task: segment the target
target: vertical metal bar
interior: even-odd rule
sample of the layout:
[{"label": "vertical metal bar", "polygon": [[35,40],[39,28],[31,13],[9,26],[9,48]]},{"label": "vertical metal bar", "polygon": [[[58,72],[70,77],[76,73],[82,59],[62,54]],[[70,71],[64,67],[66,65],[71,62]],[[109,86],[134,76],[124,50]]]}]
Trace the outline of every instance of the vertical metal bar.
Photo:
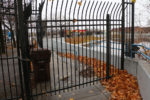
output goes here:
[{"label": "vertical metal bar", "polygon": [[[0,53],[5,53],[5,44],[4,46],[5,42],[4,44],[4,38],[2,28],[2,17],[0,17]],[[5,11],[2,11],[0,9],[0,13],[2,13],[4,17],[4,12]],[[3,10],[5,8],[1,9]],[[3,4],[1,5],[3,6]]]},{"label": "vertical metal bar", "polygon": [[[101,51],[99,52],[98,45],[99,47],[98,42],[100,41],[96,42],[97,48],[97,52],[96,50],[97,56],[96,54],[97,64],[97,69],[96,67],[97,72],[98,73],[98,68],[102,67],[99,65],[99,60],[100,58],[98,52],[99,54],[100,52],[100,57],[101,55]],[[99,14],[99,10],[102,4],[102,1],[101,1],[98,7],[96,14],[96,20],[98,19],[98,16],[101,16]],[[98,25],[98,21],[96,21],[96,30],[97,33],[100,32],[101,32],[101,26],[99,27]],[[98,79],[102,77],[100,76],[99,78],[99,75],[97,74],[97,80],[100,80]],[[102,21],[99,22],[100,24],[101,22]],[[98,31],[98,26],[99,28],[99,29]],[[99,81],[96,82],[99,83]],[[97,34],[96,35],[97,38]],[[101,50],[101,46],[100,49]],[[99,18],[99,19],[100,19],[101,18]],[[102,33],[100,33],[100,34],[101,34]]]},{"label": "vertical metal bar", "polygon": [[[85,6],[87,2],[85,1],[82,11],[81,20],[83,19],[83,13],[85,10]],[[84,68],[83,65],[84,67],[83,62],[83,41],[82,43],[82,70],[84,70]],[[84,84],[84,77],[82,77],[83,81],[82,83]],[[81,25],[83,25],[83,21],[82,20]],[[82,41],[83,39],[83,34],[82,36]],[[83,26],[82,29],[83,31]],[[85,38],[85,33],[84,36]],[[84,88],[84,85],[83,86]]]},{"label": "vertical metal bar", "polygon": [[[25,84],[29,84],[29,88],[28,88],[30,92],[30,99],[34,100],[33,99],[32,95],[31,80],[31,73],[30,75],[31,71],[31,68],[29,58],[30,60],[30,55],[29,51],[30,53],[29,42],[28,38],[29,36],[28,27],[29,23],[27,22],[30,17],[32,13],[32,3],[30,2],[24,1],[25,4],[23,5],[25,6],[23,13],[25,13],[23,15],[24,29],[24,36],[23,37],[19,36],[22,37],[20,39],[24,40],[24,43],[22,43],[21,44],[22,48],[21,46],[21,52],[24,53],[25,57],[21,56],[23,57],[21,58],[22,62],[22,63],[26,63],[24,64],[23,65],[24,70],[23,71],[27,74],[23,74],[27,76],[27,79],[26,79],[28,83]],[[24,51],[23,48],[26,48]],[[22,46],[22,44],[24,44],[24,46]],[[28,5],[25,5],[26,4],[28,3]],[[22,59],[26,59],[24,60],[22,60]],[[25,66],[26,65],[26,68]]]},{"label": "vertical metal bar", "polygon": [[[57,55],[57,65],[58,79],[59,83],[57,84],[59,84],[58,88],[55,89],[58,89],[59,87],[59,94],[60,92],[60,80],[59,82],[60,78],[60,71],[59,67],[60,69],[59,61],[58,54]],[[57,37],[58,32],[57,31],[58,29],[57,28],[59,27],[56,27],[56,52],[57,54],[58,52],[58,48],[59,50],[58,43],[58,35]],[[57,19],[57,13],[58,5],[59,1],[57,0],[56,8],[55,19]],[[57,26],[57,22],[56,21],[56,26]]]},{"label": "vertical metal bar", "polygon": [[[79,22],[80,21],[77,22],[78,28],[77,26],[78,34],[78,55],[76,57],[76,63],[77,61],[77,57],[80,56],[80,51],[79,48],[80,50],[79,45],[80,44],[79,39],[81,34],[79,32],[80,27],[78,26],[80,25]],[[79,89],[80,87],[80,61],[78,61],[78,65],[79,73],[79,78],[78,76],[79,80]],[[79,12],[81,8],[81,6],[79,6],[77,14],[77,19],[79,19]],[[82,3],[82,0],[81,1]]]},{"label": "vertical metal bar", "polygon": [[131,28],[132,22],[131,15],[132,17],[131,13],[132,5],[130,5],[129,8],[128,19],[129,17],[129,33],[128,38],[129,40],[127,46],[127,51],[128,49],[127,56],[130,57],[131,55],[131,35],[132,31],[131,33],[132,26]]},{"label": "vertical metal bar", "polygon": [[107,43],[107,47],[106,60],[106,78],[108,79],[110,75],[109,76],[110,72],[109,74],[110,69],[111,59],[111,45],[110,41],[111,37],[110,30],[110,16],[111,15],[107,14],[107,25],[106,29],[107,33],[106,32],[107,36],[106,39]]},{"label": "vertical metal bar", "polygon": [[77,59],[78,53],[76,50],[74,56],[75,54],[75,71],[77,71],[77,67],[78,67],[77,63]]},{"label": "vertical metal bar", "polygon": [[[47,20],[48,20],[48,0],[46,0],[46,4],[45,5],[46,5],[45,15],[46,14],[45,19],[46,20],[46,26],[45,26],[46,28],[45,29],[46,29],[46,33],[45,34],[46,34],[46,43],[47,43],[47,46],[46,47],[47,47],[47,51],[49,49],[49,35],[48,32],[50,32],[47,27],[48,23]],[[51,70],[50,70],[50,66],[52,65],[50,63],[48,68],[48,70],[50,70],[50,73],[49,73],[50,77],[49,78],[50,79],[49,82],[48,82],[49,84],[48,85],[50,85],[50,86],[49,86],[50,88],[48,88],[48,91],[49,89],[51,90]],[[46,91],[47,91],[47,88],[46,88]],[[50,58],[50,60],[52,59]],[[46,84],[47,85],[47,83]],[[50,6],[50,5],[49,5]],[[46,87],[47,87],[47,86]]]},{"label": "vertical metal bar", "polygon": [[[37,8],[38,10],[37,6],[38,8],[37,4],[38,6],[37,0],[35,2],[35,9],[34,7],[35,11],[35,17],[38,13],[38,11]],[[39,90],[38,89],[40,88],[36,87],[36,93],[37,95]],[[36,49],[38,52],[38,44],[37,45],[37,49]],[[35,30],[37,34],[37,30],[35,28]],[[38,99],[38,96],[35,98]],[[34,24],[37,24],[37,20],[36,23]],[[37,42],[38,43],[38,39]],[[34,71],[34,73],[35,73],[35,72]],[[37,73],[38,75],[38,72]]]},{"label": "vertical metal bar", "polygon": [[[92,73],[92,61],[91,63],[92,59],[92,54],[91,56],[92,52],[91,51],[92,51],[90,47],[90,55],[89,54],[90,60],[90,67],[89,65],[90,69],[90,84],[91,86],[92,81],[91,77],[92,79],[91,73],[92,75],[91,71]],[[90,19],[91,15],[89,13],[89,31],[90,33],[89,38],[90,42],[93,42],[91,40],[92,36],[92,32],[91,34],[92,30],[90,28],[91,28],[90,25],[91,27],[90,23],[91,23]],[[93,4],[94,6],[94,1],[93,1],[91,6],[89,12],[92,12]],[[92,44],[93,43],[91,43],[91,44]],[[94,51],[94,50],[93,49],[93,51]]]},{"label": "vertical metal bar", "polygon": [[[86,34],[86,86],[89,85],[87,83],[88,82],[88,77],[87,77],[87,68],[88,68],[87,59],[89,57],[87,56],[87,34]],[[88,12],[88,9],[87,9],[89,6],[90,5],[90,1],[88,3],[87,7],[86,7],[85,19],[87,19],[87,12]],[[87,24],[87,21],[85,21],[85,24]],[[87,28],[87,27],[86,28]],[[87,29],[88,30],[88,29]]]},{"label": "vertical metal bar", "polygon": [[[103,18],[102,22],[100,21],[100,25],[102,23],[102,26],[100,26],[100,30],[102,33],[101,37],[102,36],[104,39],[104,27],[103,23],[104,25],[104,20],[103,13],[102,13],[103,9],[102,8],[106,7],[105,6],[105,3],[107,2],[104,2],[101,8],[102,10],[100,10],[100,16],[99,14],[101,20],[101,17],[103,17]],[[101,52],[102,52],[104,48],[101,48],[102,46],[101,47],[102,43],[100,41],[100,60],[103,59],[104,57],[104,53],[101,54]],[[103,75],[101,74],[102,72],[102,68],[105,66],[101,66],[102,64],[101,63],[103,62],[100,61],[100,79],[101,79]]]},{"label": "vertical metal bar", "polygon": [[[66,56],[66,73],[65,77],[68,77],[68,60]],[[67,1],[65,7],[65,14],[64,12],[65,16],[64,14],[64,20],[68,19],[66,18],[67,14],[67,10],[68,0]],[[65,51],[66,55],[68,54],[67,48],[68,50],[68,47],[66,43],[65,44],[65,49],[66,53]],[[67,89],[68,87],[68,78],[67,80]],[[66,21],[65,20],[65,25],[67,25]],[[68,27],[65,27],[65,31],[67,28]],[[65,41],[66,39],[66,34],[65,36]],[[70,31],[70,30],[69,29],[69,31]],[[70,57],[70,59],[71,59],[71,58]]]},{"label": "vertical metal bar", "polygon": [[[62,25],[61,18],[62,20],[62,14],[63,10],[62,12],[64,1],[65,0],[62,0],[61,5],[60,18],[60,25]],[[64,68],[63,61],[64,57],[63,56],[61,57],[62,63],[62,78],[64,78]],[[63,53],[63,46],[62,41],[63,43],[62,38],[61,36],[61,38],[61,53]],[[63,32],[62,34],[62,31],[66,31],[67,30],[63,30],[62,27],[63,26],[60,27],[61,33],[63,36],[64,38],[65,33]],[[63,88],[64,89],[64,80],[62,85],[63,85],[62,89]],[[62,91],[64,92],[64,90]],[[51,8],[51,10],[52,10],[52,9]]]},{"label": "vertical metal bar", "polygon": [[[105,22],[107,21],[104,20],[106,17],[106,10],[108,6],[109,2],[108,1],[107,4],[105,0],[106,5],[105,3],[105,5],[103,9],[104,9],[102,14],[103,18],[102,16],[103,20],[103,28],[102,27],[103,33],[103,37],[105,40],[105,32],[104,34],[105,30],[104,32],[106,25],[105,27]],[[105,50],[103,46],[103,49],[102,48],[103,53],[103,63],[102,67],[103,75],[102,73],[103,79],[104,79],[106,75],[105,72],[105,63],[104,65],[105,61],[105,57],[104,59],[105,55],[104,50],[105,52]],[[103,45],[104,47],[105,46],[105,41],[103,41]]]},{"label": "vertical metal bar", "polygon": [[[108,75],[109,75],[110,74],[111,60],[111,27],[110,29],[111,25],[110,22],[111,24],[110,17],[111,19],[110,15],[111,14],[107,15],[108,19],[108,27],[107,26],[106,25],[106,30],[107,32],[107,28],[108,28],[108,32],[106,34],[108,33],[109,39],[109,44],[110,42],[108,49],[109,47],[110,52],[109,50],[109,57],[110,55],[109,59],[110,59],[108,66],[108,70],[107,69],[107,64],[106,67],[106,76],[107,80],[109,77],[109,76],[108,77],[108,78],[107,77],[107,73],[109,72],[109,74]],[[108,14],[112,4],[112,2],[111,2],[108,7],[107,11],[105,12]],[[107,58],[107,53],[106,56]],[[105,20],[107,21],[107,19]],[[105,23],[107,24],[107,22]],[[107,39],[106,40],[107,42]],[[107,46],[107,43],[106,44]],[[106,61],[107,61],[107,60],[106,59]]]},{"label": "vertical metal bar", "polygon": [[[54,46],[55,46],[53,41],[54,37],[53,38],[54,31],[52,27],[51,32],[51,38],[52,52],[52,63],[53,61],[52,67],[53,65],[52,69],[53,67],[52,71],[53,69],[53,79],[54,83],[53,81],[54,85],[54,90],[56,96],[56,82],[55,71],[55,67],[54,56],[55,58],[54,53]],[[54,1],[52,1],[51,10],[50,14],[51,18],[52,21],[53,15],[53,10],[52,10],[54,6]],[[53,24],[53,22],[51,22],[51,27]]]},{"label": "vertical metal bar", "polygon": [[[74,65],[75,69],[74,67],[75,72],[74,70],[75,74],[75,89],[77,89],[77,86],[76,88],[77,84],[76,79],[77,81],[76,74],[77,76],[76,69],[77,65],[76,64],[76,59],[74,60],[75,66]],[[75,19],[75,14],[78,2],[78,0],[76,0],[75,5],[73,12],[73,19]],[[75,40],[75,36],[73,40],[74,40],[74,54],[76,54],[77,50],[76,52]],[[75,27],[73,27],[73,30],[75,30]],[[72,24],[75,25],[75,23]]]},{"label": "vertical metal bar", "polygon": [[[45,25],[46,29],[46,39],[47,47],[47,51],[49,48],[48,47],[49,43],[48,38],[48,33],[49,31],[47,27],[48,23],[46,20],[46,27]],[[46,5],[46,9],[45,11],[46,17],[45,18],[47,21],[48,17],[48,0],[46,0],[46,4],[44,5]]]},{"label": "vertical metal bar", "polygon": [[122,33],[121,38],[122,42],[121,49],[122,47],[121,54],[121,70],[124,70],[124,49],[125,35],[125,4],[124,0],[122,0],[122,26],[121,30],[122,28],[121,32],[122,31],[121,35]]},{"label": "vertical metal bar", "polygon": [[[16,0],[14,0],[15,12],[15,20],[16,34],[17,48],[17,56],[20,57],[20,53],[19,48],[20,50],[19,44],[20,46],[19,41],[19,34],[18,33],[19,31],[18,26],[19,28],[18,23],[19,25],[18,20],[18,16],[17,9],[18,11],[17,4]],[[20,81],[21,95],[23,100],[24,100],[24,91],[23,84],[22,73],[21,62],[19,58],[18,60],[18,65],[19,73]]]},{"label": "vertical metal bar", "polygon": [[[134,11],[135,5],[136,4],[132,3],[132,28],[131,32],[132,30],[131,39],[131,51],[132,49],[132,44],[134,44],[134,17],[135,9]],[[132,57],[135,57],[135,54],[131,52],[132,54],[131,53]]]},{"label": "vertical metal bar", "polygon": [[[125,28],[126,26],[125,37],[125,47],[126,45],[125,52],[125,56],[128,56],[128,51],[129,53],[128,49],[128,45],[130,41],[129,37],[127,36],[130,36],[130,5],[127,4],[126,12],[126,16],[125,21],[126,19]],[[128,39],[129,39],[129,40],[128,41]]]},{"label": "vertical metal bar", "polygon": [[[93,26],[93,48],[95,48],[95,46],[94,46],[94,41],[96,41],[96,42],[99,41],[97,40],[97,34],[96,34],[96,40],[94,40],[94,32],[96,32],[97,33],[97,25],[96,25],[96,28]],[[93,72],[92,73],[93,73],[93,85],[95,81],[95,72],[94,73],[95,63],[97,63],[98,62],[93,59]],[[94,14],[96,13],[95,11],[96,11],[96,8],[98,4],[98,1],[97,1],[93,12],[93,19],[94,19]],[[94,56],[95,55],[95,52],[96,52],[95,49],[93,49],[93,58],[96,58],[97,56],[96,57]],[[93,21],[93,24],[95,24],[95,21]],[[97,64],[96,64],[96,68],[97,68]],[[94,30],[94,28],[96,29]],[[96,24],[97,24],[97,23]],[[95,51],[95,52],[94,51]]]},{"label": "vertical metal bar", "polygon": [[3,62],[2,55],[0,55],[1,64],[1,68],[2,78],[3,87],[4,91],[4,95],[7,100],[7,94],[6,85],[6,81],[4,71],[4,66]]},{"label": "vertical metal bar", "polygon": [[[113,31],[112,35],[113,35],[112,39],[113,43],[113,48],[115,48],[115,34],[116,34],[115,31],[115,25],[114,24],[118,21],[113,21]],[[117,8],[119,7],[119,3],[118,5],[117,3],[116,8],[114,8],[114,13],[113,11],[111,15],[114,16],[111,18],[115,19],[115,14],[116,16]],[[113,64],[115,67],[115,49],[113,51],[113,58],[112,56],[113,60]],[[113,69],[113,73],[114,75],[115,68],[114,66]]]},{"label": "vertical metal bar", "polygon": [[[119,68],[117,66],[118,63],[117,62],[119,61],[117,55],[119,51],[116,50],[115,53],[116,54],[115,59],[115,67],[118,68],[118,72],[119,70]],[[118,6],[115,16],[116,14],[115,18],[118,19],[116,18],[120,19],[120,17],[118,17],[118,15],[121,9],[122,5],[119,4],[119,8]],[[118,29],[117,25],[115,28],[116,28],[115,31],[116,29],[116,34],[121,34],[120,33],[120,25]],[[119,24],[121,23],[116,21],[116,24],[120,23]],[[117,44],[115,47],[117,48]],[[119,36],[120,36],[121,35],[119,35]],[[118,40],[119,40],[119,39],[118,38]],[[119,42],[118,41],[118,43],[119,43]]]},{"label": "vertical metal bar", "polygon": [[[123,20],[119,21],[119,25],[121,25],[121,28],[119,30],[119,40],[118,38],[119,42],[120,44],[121,42],[121,51],[117,51],[119,52],[117,53],[118,55],[117,54],[118,59],[117,65],[118,63],[117,69],[118,67],[118,72],[119,72],[121,68],[120,69],[121,63],[120,65],[121,61],[119,55],[123,56],[122,55],[121,52],[122,54],[122,21]],[[121,17],[122,13],[122,3],[121,5],[121,9],[118,14],[118,19],[122,19],[122,15]],[[124,40],[125,40],[125,39],[124,38]],[[120,45],[119,46],[120,48]]]},{"label": "vertical metal bar", "polygon": [[[23,16],[23,15],[22,0],[17,0],[18,4],[18,13],[19,27],[20,31],[19,29],[20,35],[19,36],[21,45],[22,57],[23,59],[27,59],[29,56],[28,44],[26,43],[28,43],[27,40],[28,42],[27,38],[28,40],[27,33],[26,34],[24,28],[25,26],[22,19],[24,19]],[[24,61],[22,63],[24,74],[24,79],[26,92],[27,100],[31,100],[30,97],[31,91],[30,90],[29,77],[28,70],[29,72],[28,68],[29,70],[29,64],[31,63]]]},{"label": "vertical metal bar", "polygon": [[[73,70],[72,66],[73,68],[72,62],[73,62],[71,58],[70,59],[70,65],[71,63],[70,68],[71,78],[70,82],[71,81],[71,88],[73,84],[72,85],[73,81],[72,80],[73,80],[73,76],[72,73],[73,75],[72,70]],[[71,4],[69,10],[69,21],[71,18],[71,10],[73,2],[73,0],[71,0]],[[70,55],[72,54],[72,50],[71,47],[72,49],[71,44],[71,38],[70,40]],[[69,31],[72,30],[71,29],[70,24],[71,26],[70,20],[69,23]],[[70,37],[71,35],[70,31],[69,33]],[[73,89],[72,88],[72,90],[73,90]]]},{"label": "vertical metal bar", "polygon": [[[119,56],[121,52],[121,58],[122,56],[122,48],[121,51],[118,51],[117,56],[118,60],[117,65],[118,63],[117,69],[118,67],[118,72],[119,72],[121,68],[119,67],[122,65],[120,65],[122,58],[120,61],[120,56]],[[119,24],[121,24],[121,31],[119,31],[119,40],[118,38],[119,43],[121,43],[121,49],[122,47],[122,42],[123,44],[122,39],[122,21],[119,21]],[[120,12],[119,10],[118,17],[118,19],[122,19],[121,13],[122,15],[122,8]],[[118,46],[120,49],[120,45]],[[121,4],[121,6],[122,6],[122,5]]]}]

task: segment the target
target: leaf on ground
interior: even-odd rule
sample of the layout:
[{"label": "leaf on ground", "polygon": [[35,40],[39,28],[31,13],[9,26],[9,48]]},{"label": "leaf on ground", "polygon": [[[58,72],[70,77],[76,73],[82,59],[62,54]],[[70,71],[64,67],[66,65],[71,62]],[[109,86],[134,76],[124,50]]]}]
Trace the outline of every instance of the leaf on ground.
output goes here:
[{"label": "leaf on ground", "polygon": [[74,100],[74,98],[70,98],[69,100]]},{"label": "leaf on ground", "polygon": [[73,19],[73,23],[77,22],[77,19]]},{"label": "leaf on ground", "polygon": [[[111,99],[109,100],[142,100],[140,93],[140,91],[138,85],[137,78],[127,72],[127,70],[124,70],[116,69],[112,64],[110,70],[110,75],[113,75],[113,77],[108,80],[102,80],[100,81],[101,83],[106,89],[108,91],[111,93]],[[78,56],[78,61],[83,62],[83,63],[89,65],[87,66],[92,66],[89,68],[93,69],[96,74],[96,76],[101,77],[99,78],[103,77],[101,76],[106,77],[106,64],[104,61],[102,64],[100,60],[99,60],[86,57]],[[64,56],[71,59],[71,54],[67,55]],[[103,66],[103,68],[101,68],[101,63]],[[70,98],[70,100],[75,100],[72,98]],[[97,64],[97,62],[100,62],[100,64]],[[92,63],[94,64],[91,64]]]},{"label": "leaf on ground", "polygon": [[46,94],[46,91],[44,90],[41,92],[44,94]]},{"label": "leaf on ground", "polygon": [[14,87],[17,85],[14,83],[11,84],[13,88]]},{"label": "leaf on ground", "polygon": [[47,92],[45,95],[48,96]]},{"label": "leaf on ground", "polygon": [[58,98],[61,98],[63,96],[59,95],[58,94]]},{"label": "leaf on ground", "polygon": [[24,100],[21,98],[19,98],[19,100]]},{"label": "leaf on ground", "polygon": [[81,6],[82,4],[81,0],[79,3],[78,1],[78,5]]}]

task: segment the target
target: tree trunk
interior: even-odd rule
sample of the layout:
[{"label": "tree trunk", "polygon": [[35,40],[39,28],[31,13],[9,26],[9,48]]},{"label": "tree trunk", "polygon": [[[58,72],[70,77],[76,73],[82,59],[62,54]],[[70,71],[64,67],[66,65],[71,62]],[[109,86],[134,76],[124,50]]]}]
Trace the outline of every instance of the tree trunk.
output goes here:
[{"label": "tree trunk", "polygon": [[16,47],[16,43],[14,34],[14,30],[13,32],[11,21],[9,19],[10,28],[11,36],[13,43],[15,49]]},{"label": "tree trunk", "polygon": [[11,31],[11,34],[13,42],[14,48],[16,48],[16,43],[15,39],[14,32],[13,30],[9,30]]},{"label": "tree trunk", "polygon": [[3,53],[5,53],[5,43],[3,33],[2,26],[2,22],[0,18],[0,54]]},{"label": "tree trunk", "polygon": [[4,23],[2,24],[11,32],[11,36],[13,43],[13,44],[16,49],[16,44],[14,32],[12,28],[12,26],[9,20],[10,27],[8,26]]}]

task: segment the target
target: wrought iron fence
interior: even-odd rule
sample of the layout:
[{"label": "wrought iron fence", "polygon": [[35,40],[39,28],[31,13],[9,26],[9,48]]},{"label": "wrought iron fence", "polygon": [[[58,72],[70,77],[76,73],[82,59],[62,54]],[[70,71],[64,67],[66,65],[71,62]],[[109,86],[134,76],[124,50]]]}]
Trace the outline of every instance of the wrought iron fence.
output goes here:
[{"label": "wrought iron fence", "polygon": [[[124,55],[129,56],[131,52],[131,48],[134,41],[134,3],[128,0],[116,1],[112,2],[96,0],[36,0],[32,1],[26,0],[17,0],[12,1],[13,3],[9,4],[9,0],[3,0],[2,3],[0,15],[3,20],[1,20],[1,28],[2,34],[0,34],[2,38],[1,42],[0,47],[4,46],[5,51],[4,54],[0,54],[1,63],[0,84],[2,91],[5,95],[0,96],[0,98],[9,99],[18,99],[20,98],[29,100],[32,99],[37,99],[39,96],[44,95],[60,93],[67,90],[71,90],[74,88],[79,88],[98,83],[100,79],[101,80],[106,80],[112,77],[121,70],[124,70]],[[8,25],[15,28],[11,30],[4,25]],[[8,16],[14,19],[4,19]],[[9,49],[8,44],[11,44]],[[8,10],[8,13],[5,11]],[[10,25],[13,23],[13,26]],[[5,35],[8,33],[8,36]],[[8,77],[8,81],[6,80]],[[14,93],[14,89],[16,90]]]},{"label": "wrought iron fence", "polygon": [[6,0],[1,0],[0,3],[0,99],[3,100],[15,100],[21,98],[22,98],[22,91],[23,85],[22,76],[22,72],[21,67],[19,67],[21,63],[20,62],[18,58],[19,54],[19,48],[16,47],[18,46],[17,43],[19,41],[15,41],[17,40],[16,33],[17,32],[16,27],[17,23],[15,15],[16,15],[16,7],[14,1]]}]

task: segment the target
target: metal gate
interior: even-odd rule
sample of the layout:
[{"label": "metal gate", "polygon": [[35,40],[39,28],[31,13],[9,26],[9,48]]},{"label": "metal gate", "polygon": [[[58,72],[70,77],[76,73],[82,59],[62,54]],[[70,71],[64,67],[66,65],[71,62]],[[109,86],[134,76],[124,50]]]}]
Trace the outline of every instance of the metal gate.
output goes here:
[{"label": "metal gate", "polygon": [[124,70],[124,56],[130,56],[135,54],[131,54],[131,46],[134,41],[134,3],[129,0],[124,0],[109,2],[111,1],[91,0],[15,0],[10,2],[10,0],[2,0],[0,5],[2,5],[0,9],[0,32],[0,57],[1,61],[0,80],[0,99],[6,99],[17,100],[21,98],[29,100],[32,99],[38,99],[34,97],[36,97],[44,95],[60,93],[66,91],[87,86],[98,83],[100,79],[101,80],[106,80],[112,77],[121,70]]}]

